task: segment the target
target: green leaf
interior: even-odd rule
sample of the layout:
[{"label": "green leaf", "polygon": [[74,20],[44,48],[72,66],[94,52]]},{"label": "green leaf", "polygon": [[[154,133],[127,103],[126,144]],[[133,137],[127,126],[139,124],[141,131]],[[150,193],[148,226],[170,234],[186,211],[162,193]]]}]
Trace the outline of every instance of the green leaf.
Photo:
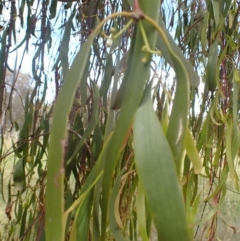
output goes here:
[{"label": "green leaf", "polygon": [[77,154],[82,146],[85,142],[86,138],[90,135],[96,125],[98,120],[99,108],[99,98],[100,100],[99,91],[97,86],[94,82],[93,84],[94,102],[93,106],[92,115],[89,123],[80,141],[76,147],[73,154],[71,156],[68,161],[68,164],[71,163],[71,162]]},{"label": "green leaf", "polygon": [[204,13],[204,18],[202,22],[201,29],[201,44],[204,55],[207,54],[206,50],[207,44],[207,40],[206,36],[207,34],[207,30],[209,18],[209,13],[206,9],[205,15]]},{"label": "green leaf", "polygon": [[112,57],[111,55],[107,58],[106,62],[104,70],[105,70],[103,79],[101,83],[100,91],[99,91],[100,93],[101,98],[102,96],[106,95],[110,85],[113,71],[113,64]]},{"label": "green leaf", "polygon": [[[238,152],[240,145],[240,133],[238,123],[238,100],[239,90],[238,83],[235,81],[239,80],[235,78],[235,79],[233,82],[233,96],[232,100],[233,116],[233,121],[232,119],[233,124],[232,129],[233,127],[232,138],[232,158],[235,159],[236,155]],[[235,70],[234,71],[235,73]]]},{"label": "green leaf", "polygon": [[[118,209],[119,205],[119,199],[118,201],[120,187],[121,185],[121,179],[124,173],[125,171],[126,173],[126,168],[123,168],[118,176],[111,193],[109,204],[109,223],[110,229],[112,233],[115,240],[118,241],[128,241],[128,239],[125,239],[122,234],[121,231],[120,226],[117,221],[117,216],[119,220],[119,214],[117,209]],[[118,214],[118,215],[116,215],[116,211]]]},{"label": "green leaf", "polygon": [[216,187],[215,188],[215,189],[207,198],[206,197],[204,201],[208,201],[218,194],[222,189],[223,185],[226,183],[228,176],[229,169],[226,165],[222,172],[220,179]]},{"label": "green leaf", "polygon": [[232,155],[232,130],[233,126],[231,121],[230,120],[227,126],[226,133],[226,149],[227,161],[230,173],[231,179],[234,180],[235,176],[235,172],[234,167]]},{"label": "green leaf", "polygon": [[212,4],[213,6],[213,10],[214,16],[216,27],[218,27],[220,14],[220,10],[219,7],[220,9],[219,2],[220,1],[213,0]]},{"label": "green leaf", "polygon": [[[134,114],[141,100],[144,88],[150,69],[150,57],[146,63],[142,63],[142,59],[146,57],[145,53],[141,51],[142,47],[144,44],[142,34],[138,25],[137,25],[134,31],[129,52],[129,58],[131,55],[131,62],[128,58],[126,66],[130,69],[125,71],[130,73],[124,76],[126,79],[127,87],[125,91],[118,120],[117,120],[115,129],[112,136],[112,140],[106,154],[103,180],[102,187],[102,213],[108,214],[109,195],[114,172],[123,143],[129,132]],[[160,5],[160,1],[148,2],[150,1],[140,0],[141,8],[154,19],[157,20],[159,15],[158,10]],[[152,48],[155,48],[156,36],[156,31],[154,31],[154,27],[144,20],[143,27],[145,30],[148,41]],[[102,215],[101,227],[102,231],[101,241],[106,241],[107,215]]]},{"label": "green leaf", "polygon": [[207,67],[206,68],[206,73],[207,75],[206,80],[207,86],[208,84],[209,91],[214,91],[218,83],[218,40],[215,40],[215,41],[211,46],[209,51]]},{"label": "green leaf", "polygon": [[137,216],[139,228],[139,231],[143,241],[148,241],[149,239],[146,228],[146,208],[145,197],[143,189],[140,182],[139,183],[137,191],[137,198],[136,203],[137,201]]},{"label": "green leaf", "polygon": [[195,145],[194,141],[190,132],[188,128],[187,128],[185,137],[184,146],[186,150],[187,154],[193,165],[194,170],[195,174],[197,174],[201,173],[202,167],[202,162],[199,156],[199,154]]},{"label": "green leaf", "polygon": [[[110,106],[113,106],[117,91],[118,88],[119,72],[121,62],[120,59],[121,50],[119,49],[117,54],[116,61],[116,65],[114,75],[113,85],[112,90],[111,97]],[[112,131],[114,126],[115,112],[113,109],[110,109],[108,113],[107,123],[106,126],[105,130],[104,139],[106,140]]]},{"label": "green leaf", "polygon": [[[159,22],[158,23],[160,27],[163,31],[166,37],[167,41],[170,45],[172,49],[172,50],[179,58],[187,72],[188,76],[188,78],[190,81],[191,86],[195,87],[199,87],[198,86],[200,82],[200,79],[196,72],[194,70],[192,66],[187,59],[186,59],[181,51],[172,38],[170,34],[167,30],[161,18],[159,18]],[[166,48],[166,45],[163,38],[160,36],[158,36],[157,41],[157,48],[161,51],[162,55],[169,64],[174,68],[175,68],[175,65],[172,59],[172,57],[170,53],[169,52],[168,48]]]},{"label": "green leaf", "polygon": [[13,176],[13,180],[14,182],[20,184],[18,183],[23,183],[25,179],[25,176],[23,163],[23,159],[21,157],[21,159],[17,161],[14,167]]},{"label": "green leaf", "polygon": [[86,65],[83,75],[80,87],[81,105],[85,105],[87,101],[88,91],[88,81],[87,83],[89,73],[90,59],[89,59],[88,63]]},{"label": "green leaf", "polygon": [[[86,183],[83,189],[82,189],[80,197],[76,200],[73,203],[66,211],[64,214],[64,222],[66,222],[68,217],[69,213],[76,209],[77,209],[76,212],[73,224],[72,223],[73,228],[72,228],[70,237],[69,241],[82,240],[85,236],[85,239],[86,239],[88,235],[88,231],[90,216],[91,205],[89,205],[91,200],[88,199],[91,198],[93,193],[92,190],[95,185],[98,181],[101,176],[102,176],[103,172],[100,172],[98,176],[95,177],[96,172],[91,172],[91,174],[86,182]],[[80,233],[80,235],[78,235],[78,231],[82,231],[79,227],[79,226],[83,224],[86,228],[86,235],[85,235],[81,232]],[[84,213],[84,216],[80,215]]]},{"label": "green leaf", "polygon": [[144,191],[149,208],[158,233],[159,240],[168,241],[185,241],[190,240],[185,214],[183,199],[181,193],[178,179],[171,150],[157,117],[153,109],[150,95],[151,91],[150,85],[148,86],[141,104],[136,113],[134,120],[134,142],[136,161],[137,172]]},{"label": "green leaf", "polygon": [[147,16],[144,18],[153,25],[157,30],[160,35],[161,47],[164,49],[166,57],[171,62],[176,73],[177,83],[175,97],[173,101],[172,112],[170,117],[168,130],[167,134],[167,138],[171,147],[176,166],[177,172],[180,176],[180,171],[182,158],[184,147],[184,141],[188,120],[189,102],[190,88],[189,83],[190,73],[185,64],[184,59],[181,58],[181,54],[179,54],[177,50],[175,51],[176,46],[172,43],[173,39],[169,38],[169,34],[166,29],[163,23],[160,26],[150,18]]},{"label": "green leaf", "polygon": [[26,230],[26,222],[27,224],[26,220],[27,216],[28,208],[25,208],[23,212],[22,218],[21,221],[20,232],[19,237],[20,241],[23,235]]},{"label": "green leaf", "polygon": [[52,0],[50,6],[50,19],[51,19],[55,18],[56,14],[57,6],[57,0]]},{"label": "green leaf", "polygon": [[63,36],[61,43],[59,47],[60,56],[62,68],[63,76],[65,78],[68,71],[69,65],[68,60],[69,48],[69,44],[71,33],[71,29],[73,17],[75,16],[75,11],[73,11],[67,22]]},{"label": "green leaf", "polygon": [[200,191],[199,193],[195,199],[191,207],[191,217],[190,215],[191,220],[190,220],[193,225],[195,218],[195,217],[197,213],[198,209],[198,204],[199,206],[201,193]]},{"label": "green leaf", "polygon": [[49,146],[49,153],[47,165],[47,171],[46,204],[46,214],[45,218],[46,228],[46,240],[49,241],[55,240],[62,241],[64,240],[64,224],[63,220],[64,188],[63,184],[64,180],[63,160],[64,156],[64,149],[68,119],[68,115],[70,111],[74,98],[76,90],[80,83],[86,66],[88,61],[88,58],[91,48],[92,43],[101,26],[98,27],[88,38],[88,39],[82,46],[74,60],[71,69],[67,73],[64,83],[60,92],[59,93],[54,112],[51,135]]}]

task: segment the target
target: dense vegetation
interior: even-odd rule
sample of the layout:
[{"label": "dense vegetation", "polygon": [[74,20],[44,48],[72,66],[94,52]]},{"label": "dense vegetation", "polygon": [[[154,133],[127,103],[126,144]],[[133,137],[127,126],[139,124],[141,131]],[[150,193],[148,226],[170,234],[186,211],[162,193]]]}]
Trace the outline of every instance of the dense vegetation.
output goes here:
[{"label": "dense vegetation", "polygon": [[[9,0],[0,2],[0,36],[1,40],[0,65],[0,108],[1,130],[0,150],[1,172],[1,195],[5,205],[6,218],[0,217],[5,230],[1,233],[0,240],[45,240],[49,241],[78,240],[149,240],[154,239],[171,241],[206,240],[225,240],[238,235],[240,224],[227,218],[227,212],[235,212],[232,205],[227,206],[226,202],[239,192],[238,166],[239,160],[240,134],[238,125],[239,113],[239,43],[239,20],[240,2],[233,0],[195,0],[175,1],[117,0],[59,1]],[[24,85],[22,72],[27,70],[31,80],[28,85]],[[15,114],[22,108],[25,115]]]}]

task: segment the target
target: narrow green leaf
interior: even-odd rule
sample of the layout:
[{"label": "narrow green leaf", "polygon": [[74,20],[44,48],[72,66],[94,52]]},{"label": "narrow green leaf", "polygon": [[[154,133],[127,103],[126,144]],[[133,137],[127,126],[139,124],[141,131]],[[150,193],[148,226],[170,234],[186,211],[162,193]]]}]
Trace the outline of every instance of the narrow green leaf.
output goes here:
[{"label": "narrow green leaf", "polygon": [[207,46],[207,40],[206,36],[207,34],[207,30],[209,18],[209,13],[206,9],[205,15],[204,13],[204,18],[202,22],[201,29],[201,43],[202,49],[204,54],[207,54],[206,48]]},{"label": "narrow green leaf", "polygon": [[[196,72],[194,70],[192,66],[187,59],[186,59],[181,51],[172,38],[170,34],[167,30],[161,18],[159,18],[159,22],[158,22],[160,27],[163,31],[165,34],[167,41],[170,45],[172,49],[173,52],[178,56],[182,63],[184,67],[187,71],[188,77],[190,81],[191,86],[195,87],[199,87],[198,86],[200,82],[200,79]],[[170,53],[169,52],[168,48],[166,48],[166,45],[163,38],[160,36],[158,36],[157,41],[157,48],[161,51],[162,55],[169,64],[174,68],[175,68],[175,65],[172,59],[172,57]]]},{"label": "narrow green leaf", "polygon": [[[127,85],[129,81],[129,75],[130,75],[132,70],[131,68],[127,68],[124,74],[124,77],[122,81],[121,85],[116,94],[114,104],[111,106],[113,110],[120,109],[122,104],[122,103],[127,86]],[[131,63],[133,60],[134,56],[131,54],[127,53],[127,63]]]},{"label": "narrow green leaf", "polygon": [[63,208],[64,188],[63,184],[64,180],[63,162],[64,150],[68,117],[75,94],[75,92],[81,81],[88,58],[91,48],[92,43],[99,30],[97,28],[89,37],[87,41],[82,46],[79,52],[76,56],[71,67],[66,76],[64,83],[57,99],[53,117],[52,129],[49,147],[49,153],[47,165],[47,171],[46,204],[46,214],[45,218],[46,228],[46,240],[51,241],[55,240],[59,241],[63,241],[65,236],[64,235]]},{"label": "narrow green leaf", "polygon": [[[153,20],[146,16],[145,17],[146,20],[154,25],[160,35],[161,47],[164,49],[167,61],[171,61],[171,62],[176,73],[177,83],[175,97],[173,101],[172,112],[170,117],[168,130],[167,134],[167,138],[171,147],[176,166],[177,172],[179,176],[180,174],[181,164],[184,146],[184,141],[188,120],[187,115],[188,117],[190,88],[189,83],[190,73],[185,64],[184,59],[181,58],[181,54],[179,54],[177,50],[175,51],[176,46],[171,42],[173,41],[170,37],[163,23],[159,26]],[[197,81],[195,84],[199,82]]]},{"label": "narrow green leaf", "polygon": [[229,169],[226,165],[222,172],[220,179],[215,189],[212,193],[213,194],[209,195],[207,198],[206,197],[204,201],[208,201],[218,194],[222,189],[223,185],[226,183],[228,176]]},{"label": "narrow green leaf", "polygon": [[113,65],[112,56],[110,56],[112,55],[108,56],[104,70],[105,70],[103,79],[101,85],[100,89],[99,93],[100,91],[100,95],[101,97],[105,95],[106,95],[110,85],[113,71]]},{"label": "narrow green leaf", "polygon": [[[99,182],[96,184],[94,192],[93,211],[93,236],[92,234],[93,241],[98,241],[100,236],[100,231],[99,222],[100,224],[99,206],[101,203],[101,199],[100,199],[102,191],[102,177]],[[104,170],[104,167],[108,146],[112,139],[112,132],[105,140],[105,142],[102,150],[99,156],[97,161],[97,165],[94,166],[94,168],[96,167],[97,168],[97,172],[102,172],[100,171]],[[88,177],[87,181],[89,179]],[[91,174],[90,172],[90,174],[89,177]]]},{"label": "narrow green leaf", "polygon": [[[125,90],[120,113],[117,121],[115,130],[113,133],[112,140],[107,151],[105,164],[102,188],[102,213],[108,214],[109,194],[115,167],[117,163],[119,154],[120,154],[122,145],[129,131],[132,121],[134,114],[141,100],[144,86],[148,77],[150,69],[150,57],[146,63],[142,63],[142,59],[146,57],[145,53],[141,51],[144,44],[142,34],[138,25],[137,25],[134,31],[130,48],[129,52],[129,56],[132,56],[132,61],[128,60],[126,65],[131,71],[125,70],[131,74],[124,76],[124,78],[127,78],[127,87]],[[140,0],[140,4],[143,11],[157,21],[159,14],[158,10],[160,6],[160,1],[148,2],[150,1]],[[143,21],[143,28],[145,29],[145,33],[148,38],[148,42],[153,49],[155,49],[156,37],[156,32],[153,26],[144,20]],[[102,232],[101,241],[106,241],[107,215],[102,215],[102,220],[101,224]],[[132,71],[133,70],[138,70],[136,71]]]},{"label": "narrow green leaf", "polygon": [[162,114],[161,123],[164,133],[167,134],[168,127],[169,121],[169,102],[168,98],[167,98],[164,106]]},{"label": "narrow green leaf", "polygon": [[194,226],[195,222],[194,224],[196,217],[196,216],[198,209],[200,200],[201,192],[200,192],[195,199],[193,204],[192,205],[190,209],[189,224],[189,228],[192,235],[193,237],[194,232],[195,224]]},{"label": "narrow green leaf", "polygon": [[25,179],[24,167],[23,164],[24,166],[23,162],[23,158],[21,158],[21,159],[17,161],[14,167],[13,176],[13,180],[15,183],[16,184],[20,184],[22,185]]},{"label": "narrow green leaf", "polygon": [[192,192],[191,187],[192,189],[194,178],[193,180],[194,175],[192,171],[191,171],[188,176],[187,185],[185,200],[185,204],[186,214],[187,222],[190,227],[190,233],[193,238],[193,230],[194,228],[191,222],[191,200]]},{"label": "narrow green leaf", "polygon": [[214,91],[218,83],[218,46],[218,40],[215,40],[215,41],[211,46],[209,51],[207,67],[206,68],[207,79],[206,80],[207,86],[208,84],[209,91]]},{"label": "narrow green leaf", "polygon": [[188,128],[187,128],[185,137],[184,146],[186,150],[187,154],[193,165],[194,170],[195,174],[197,174],[201,173],[202,167],[202,162],[199,156],[199,154],[195,145],[194,141],[190,132]]},{"label": "narrow green leaf", "polygon": [[71,163],[71,162],[79,151],[82,146],[84,143],[86,139],[91,133],[96,125],[98,120],[99,106],[99,98],[100,100],[99,91],[97,86],[94,82],[93,85],[94,100],[93,109],[91,119],[80,141],[76,147],[73,154],[72,155],[69,159],[68,162],[68,164]]},{"label": "narrow green leaf", "polygon": [[94,130],[93,140],[92,151],[94,159],[95,160],[97,160],[101,152],[102,148],[103,138],[101,130],[99,124],[97,124]]},{"label": "narrow green leaf", "polygon": [[71,33],[71,29],[73,17],[75,16],[75,11],[73,11],[67,22],[63,36],[61,43],[59,47],[60,56],[62,68],[63,76],[65,78],[68,71],[69,65],[68,57],[69,51],[69,44]]},{"label": "narrow green leaf", "polygon": [[[116,65],[114,75],[113,85],[112,90],[111,97],[110,106],[113,106],[117,91],[118,87],[119,74],[120,64],[121,63],[120,58],[121,52],[120,48],[119,48],[116,59]],[[111,109],[110,109],[108,113],[107,123],[106,126],[104,135],[104,139],[106,140],[112,131],[114,126],[115,112],[115,110]]]},{"label": "narrow green leaf", "polygon": [[218,27],[220,14],[220,10],[219,7],[220,9],[219,2],[220,1],[213,0],[212,2],[213,8],[214,18],[216,27]]},{"label": "narrow green leaf", "polygon": [[21,217],[21,222],[20,231],[19,238],[21,241],[22,236],[24,233],[26,229],[26,220],[28,209],[29,208],[25,208],[23,212],[22,219]]},{"label": "narrow green leaf", "polygon": [[233,162],[232,153],[232,123],[230,120],[227,126],[226,133],[226,149],[227,161],[230,173],[231,179],[234,180],[235,174],[234,166]]},{"label": "narrow green leaf", "polygon": [[90,59],[89,60],[86,65],[83,75],[80,87],[80,91],[81,101],[82,105],[85,105],[87,101],[88,93],[88,81],[87,83],[89,73]]},{"label": "narrow green leaf", "polygon": [[6,203],[5,192],[5,188],[6,188],[5,184],[3,180],[4,180],[4,177],[5,165],[1,165],[3,166],[0,166],[1,170],[0,175],[0,191],[1,197],[4,203]]},{"label": "narrow green leaf", "polygon": [[82,207],[78,205],[82,203],[84,199],[94,186],[98,180],[99,180],[103,173],[102,171],[98,176],[91,184],[92,185],[86,186],[85,184],[85,187],[86,191],[82,192],[79,198],[72,203],[72,205],[70,205],[64,213],[64,218],[66,223],[67,218],[69,213],[73,211],[77,206],[79,210]]},{"label": "narrow green leaf", "polygon": [[7,31],[8,33],[7,29],[5,29],[2,34],[1,40],[0,51],[0,85],[2,85],[4,80],[4,71],[5,61],[5,57],[7,52],[6,48],[7,50],[6,38],[7,40]]},{"label": "narrow green leaf", "polygon": [[139,231],[143,241],[148,241],[149,239],[146,228],[146,208],[145,197],[143,189],[140,182],[139,183],[137,191],[137,201],[136,199],[137,205],[137,218],[139,227]]},{"label": "narrow green leaf", "polygon": [[206,223],[208,221],[215,215],[218,210],[218,206],[220,205],[215,206],[211,211],[210,211],[199,221],[194,223],[195,227],[197,225],[201,225]]},{"label": "narrow green leaf", "polygon": [[18,221],[20,221],[22,217],[23,209],[22,201],[20,195],[18,195],[17,203],[16,204],[18,203],[19,204],[15,206],[15,210],[17,207],[17,211],[15,212],[16,216],[16,224],[20,222]]},{"label": "narrow green leaf", "polygon": [[[89,226],[91,218],[92,203],[96,202],[98,211],[99,211],[99,202],[101,187],[102,178],[100,178],[99,182],[96,182],[94,196],[91,190],[88,193],[81,204],[81,208],[80,208],[76,217],[77,221],[75,226],[73,226],[77,229],[73,232],[76,232],[75,237],[77,237],[77,240],[87,240],[89,233]],[[102,173],[104,165],[104,159],[105,159],[108,147],[112,139],[112,138],[111,134],[108,139],[107,139],[100,155],[97,161],[86,180],[81,190],[81,194],[87,191],[91,185],[95,182]],[[99,240],[99,237],[97,237],[97,240]],[[94,222],[95,220],[96,216],[95,218],[94,216]]]},{"label": "narrow green leaf", "polygon": [[222,8],[224,7],[223,13],[221,10],[222,13],[221,18],[225,19],[227,15],[229,12],[229,10],[231,6],[232,1],[230,0],[224,1],[226,0],[221,0],[219,3],[219,4]]},{"label": "narrow green leaf", "polygon": [[[173,155],[176,165],[178,175],[180,175],[181,164],[184,146],[185,134],[187,129],[189,102],[189,85],[187,76],[185,70],[181,64],[177,64],[175,69],[177,77],[177,83],[175,97],[173,103],[172,110],[169,122],[167,136]],[[184,95],[181,93],[187,93]]]},{"label": "narrow green leaf", "polygon": [[[122,234],[121,231],[119,224],[118,224],[116,215],[115,211],[115,203],[118,196],[119,191],[121,183],[121,179],[124,172],[126,172],[126,170],[124,167],[121,172],[120,172],[112,190],[109,203],[109,223],[110,229],[115,240],[118,241],[128,241],[128,239],[125,239]],[[116,203],[119,204],[119,202]]]},{"label": "narrow green leaf", "polygon": [[56,14],[57,6],[57,0],[52,0],[50,6],[50,19],[51,19],[55,18]]},{"label": "narrow green leaf", "polygon": [[[237,81],[237,78],[235,78],[233,82],[233,96],[232,101],[233,115],[232,119],[233,118],[232,122],[233,122],[232,142],[232,156],[233,160],[235,158],[240,146],[240,132],[238,124],[238,101],[239,89]],[[239,70],[236,70],[233,72],[237,71]]]},{"label": "narrow green leaf", "polygon": [[150,211],[158,233],[159,240],[168,241],[185,241],[190,240],[185,214],[183,199],[181,193],[178,179],[171,150],[159,122],[153,109],[150,95],[151,91],[150,85],[148,86],[141,104],[136,113],[134,120],[134,141],[137,172],[145,194]]}]

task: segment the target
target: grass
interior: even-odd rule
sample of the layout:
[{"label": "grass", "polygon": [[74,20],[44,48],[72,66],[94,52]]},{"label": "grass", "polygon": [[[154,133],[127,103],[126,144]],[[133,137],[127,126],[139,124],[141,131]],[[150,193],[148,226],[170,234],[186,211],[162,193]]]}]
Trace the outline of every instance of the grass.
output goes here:
[{"label": "grass", "polygon": [[[14,168],[13,168],[15,164],[18,160],[18,156],[17,158],[13,153],[8,156],[2,161],[0,166],[1,172],[1,178],[0,182],[1,186],[0,193],[0,241],[4,240],[8,240],[7,236],[10,231],[10,227],[14,229],[13,231],[18,235],[19,232],[17,231],[20,227],[20,225],[15,224],[16,218],[15,212],[18,211],[14,209],[15,205],[12,207],[11,214],[11,221],[5,213],[8,204],[9,198],[9,193],[8,186],[10,181],[11,185],[11,202],[15,203],[17,199],[16,195],[22,188],[20,184],[19,185],[13,182],[13,176],[12,176]],[[26,164],[30,172],[33,173],[31,176],[27,177],[27,185],[34,187],[36,186],[36,182],[39,178],[37,170],[37,166],[32,172],[30,165]],[[32,189],[28,188],[28,190],[21,194],[21,198],[23,206],[27,204],[32,196]],[[5,138],[3,154],[7,152],[11,147],[11,143],[12,143],[10,138]],[[34,192],[36,197],[38,197],[39,189],[40,188],[36,188]]]},{"label": "grass", "polygon": [[[0,165],[1,173],[1,184],[3,188],[1,188],[0,208],[0,230],[2,230],[2,226],[6,224],[8,221],[8,219],[5,213],[5,211],[8,199],[8,184],[11,177],[12,172],[15,158],[13,154],[11,154],[5,159],[1,162],[1,167]],[[11,142],[10,138],[5,138],[4,149],[4,150],[8,150],[11,146]]]}]

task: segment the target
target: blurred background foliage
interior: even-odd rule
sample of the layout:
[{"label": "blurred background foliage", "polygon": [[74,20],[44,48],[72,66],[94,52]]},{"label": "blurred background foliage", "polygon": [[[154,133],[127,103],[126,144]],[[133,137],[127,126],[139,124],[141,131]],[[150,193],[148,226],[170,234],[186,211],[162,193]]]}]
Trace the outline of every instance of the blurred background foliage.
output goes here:
[{"label": "blurred background foliage", "polygon": [[[240,240],[239,155],[240,139],[239,124],[239,91],[240,35],[239,22],[240,2],[235,0],[189,0],[139,1],[142,12],[137,7],[138,1],[114,0],[57,1],[53,0],[0,0],[0,118],[1,122],[0,141],[0,178],[1,206],[0,219],[1,225],[0,240],[130,240]],[[157,31],[152,22],[145,17],[149,15],[162,31]]]}]

